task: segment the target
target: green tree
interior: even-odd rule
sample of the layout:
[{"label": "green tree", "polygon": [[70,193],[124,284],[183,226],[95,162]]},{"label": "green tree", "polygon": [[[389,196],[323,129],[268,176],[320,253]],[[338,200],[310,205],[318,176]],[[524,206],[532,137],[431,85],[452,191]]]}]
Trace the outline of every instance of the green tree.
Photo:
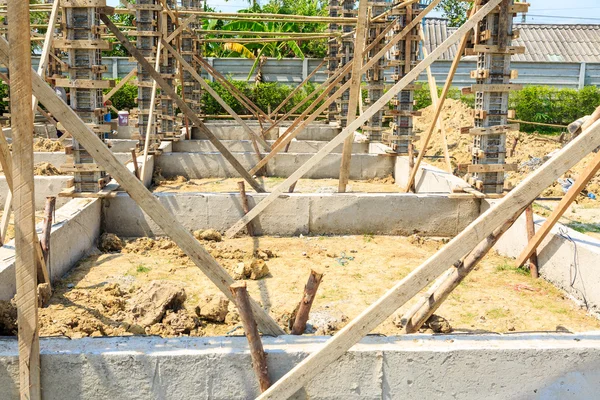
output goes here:
[{"label": "green tree", "polygon": [[449,25],[453,27],[457,27],[462,25],[467,19],[467,13],[470,3],[459,0],[443,0],[435,9],[442,11],[442,15],[449,20]]}]

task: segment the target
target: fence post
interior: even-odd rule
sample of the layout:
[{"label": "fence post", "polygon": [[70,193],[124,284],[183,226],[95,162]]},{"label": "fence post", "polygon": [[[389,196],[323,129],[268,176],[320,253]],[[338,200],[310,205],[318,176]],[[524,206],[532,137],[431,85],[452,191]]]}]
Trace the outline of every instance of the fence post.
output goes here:
[{"label": "fence post", "polygon": [[111,63],[112,69],[112,79],[119,79],[118,67],[118,63],[119,59],[114,57],[113,57],[111,58],[110,58],[112,65]]},{"label": "fence post", "polygon": [[[213,57],[209,57],[208,59],[207,57],[207,61],[210,66],[214,68],[214,59]],[[214,82],[214,77],[210,74],[208,74],[208,79],[210,82]]]},{"label": "fence post", "polygon": [[579,80],[578,87],[579,89],[583,89],[585,87],[586,69],[586,62],[582,62],[580,66]]},{"label": "fence post", "polygon": [[304,81],[307,77],[309,72],[308,69],[308,58],[305,57],[302,61],[303,61],[302,66],[302,81]]}]

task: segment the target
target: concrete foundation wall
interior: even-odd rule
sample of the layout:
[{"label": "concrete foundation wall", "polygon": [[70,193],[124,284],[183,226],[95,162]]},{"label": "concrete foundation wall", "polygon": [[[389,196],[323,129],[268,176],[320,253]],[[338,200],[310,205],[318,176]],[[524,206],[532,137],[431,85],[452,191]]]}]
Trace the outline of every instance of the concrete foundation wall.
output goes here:
[{"label": "concrete foundation wall", "polygon": [[[235,177],[240,176],[220,153],[171,153],[158,156],[155,164],[161,168],[161,174],[166,177],[173,177],[181,175],[191,179]],[[350,174],[350,179],[371,179],[376,177],[383,178],[392,174],[394,167],[394,158],[390,157],[365,154],[355,154],[352,159]],[[309,153],[296,154],[286,153],[279,153],[267,165],[267,176],[288,177],[314,155]],[[341,153],[328,155],[317,165],[308,172],[304,177],[313,179],[332,178],[338,178],[341,159]],[[248,171],[258,162],[255,153],[234,153],[234,155]]]},{"label": "concrete foundation wall", "polygon": [[[249,140],[249,135],[245,129],[235,121],[207,121],[205,124],[210,131],[218,138],[222,140]],[[314,123],[309,125],[295,137],[299,140],[310,140],[329,141],[340,132],[339,128],[319,123]],[[285,126],[274,128],[266,134],[266,139],[274,140],[289,126],[289,122]],[[246,124],[258,134],[260,131],[260,127],[257,122],[249,121]],[[198,130],[193,130],[192,139],[207,139]]]},{"label": "concrete foundation wall", "polygon": [[[454,187],[470,186],[465,181],[448,172],[432,166],[426,163],[422,163],[420,169],[415,178],[415,185],[417,193],[451,193]],[[410,171],[407,157],[395,157],[394,177],[396,184],[402,187],[407,186]]]},{"label": "concrete foundation wall", "polygon": [[[371,399],[459,399],[463,400],[550,399],[594,400],[600,390],[600,336],[597,332],[577,335],[540,334],[441,336],[413,335],[402,337],[367,337],[327,368],[292,398],[298,399],[326,400]],[[41,339],[41,386],[44,400],[104,399],[109,400],[252,399],[261,394],[253,371],[247,343],[244,337],[186,338],[122,337],[121,338]],[[277,338],[263,337],[271,380],[275,381],[324,344],[328,337],[299,337],[283,336]],[[0,383],[3,399],[18,399],[18,348],[16,338],[0,339]]]},{"label": "concrete foundation wall", "polygon": [[[593,311],[600,313],[600,241],[590,236],[575,231],[561,224],[556,224],[538,249],[538,259],[539,271],[542,277],[565,291],[582,304],[587,303]],[[508,232],[504,234],[495,247],[500,254],[514,258],[518,257],[528,243],[526,231],[525,215],[522,215]],[[533,220],[538,230],[545,221],[545,218],[535,215]],[[482,209],[487,209],[489,202],[482,202]]]},{"label": "concrete foundation wall", "polygon": [[[183,141],[174,142],[173,151],[178,152],[217,152],[217,149],[207,140],[187,140]],[[303,141],[293,140],[290,144],[289,153],[315,153],[328,143],[324,141]],[[222,143],[232,152],[255,152],[251,140],[223,140]],[[369,152],[369,143],[354,143],[352,150],[353,154]],[[334,149],[333,153],[341,153],[343,145],[340,145]],[[269,139],[268,143],[272,146],[275,141]],[[265,150],[259,145],[261,152]]]},{"label": "concrete foundation wall", "polygon": [[[61,165],[67,163],[67,155],[63,152],[34,152],[34,163],[46,162],[50,163],[59,169]],[[125,163],[131,159],[131,153],[121,153],[115,152],[114,154],[119,161]]]},{"label": "concrete foundation wall", "polygon": [[[304,234],[367,234],[410,235],[416,233],[428,236],[450,237],[456,235],[479,214],[479,201],[474,199],[448,199],[441,195],[389,194],[297,194],[283,195],[253,220],[256,234],[281,235],[286,236]],[[239,194],[221,193],[158,193],[157,197],[175,216],[177,220],[190,230],[213,228],[224,232],[244,215]],[[125,193],[103,201],[103,230],[125,237],[159,236],[164,234]],[[264,198],[266,194],[249,194],[249,203],[251,208]]]},{"label": "concrete foundation wall", "polygon": [[[43,210],[45,205],[46,197],[53,196],[57,196],[60,191],[67,187],[67,183],[74,177],[65,175],[59,176],[34,176],[35,188],[35,206],[36,210]],[[0,204],[4,204],[7,195],[9,191],[5,176],[1,175],[0,178]],[[57,208],[65,204],[70,200],[69,198],[57,197]]]},{"label": "concrete foundation wall", "polygon": [[[100,232],[101,200],[95,199],[74,199],[57,210],[51,232],[51,247],[49,269],[53,281],[59,278],[71,269],[73,265],[91,250],[99,236]],[[14,239],[0,248],[0,300],[10,300],[16,292],[15,275],[15,256]],[[38,234],[41,234],[41,223],[37,227]],[[3,397],[0,390],[0,399]]]}]

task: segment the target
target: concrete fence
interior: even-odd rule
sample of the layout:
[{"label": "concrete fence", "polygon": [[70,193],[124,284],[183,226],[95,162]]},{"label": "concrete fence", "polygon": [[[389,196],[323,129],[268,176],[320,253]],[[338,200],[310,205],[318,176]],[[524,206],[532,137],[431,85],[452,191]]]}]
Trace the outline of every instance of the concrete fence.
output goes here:
[{"label": "concrete fence", "polygon": [[[591,63],[513,62],[513,69],[519,70],[519,77],[514,82],[529,85],[547,85],[562,88],[572,88],[577,89],[589,85],[600,86],[600,64]],[[262,68],[264,82],[277,82],[289,84],[298,84],[321,63],[322,59],[269,59]],[[224,75],[229,76],[236,80],[246,80],[255,60],[240,58],[207,58],[208,62]],[[137,64],[131,61],[127,57],[104,57],[102,63],[108,66],[108,70],[103,77],[112,79],[125,77]],[[462,60],[454,80],[454,86],[461,87],[471,86],[475,82],[470,77],[470,71],[476,69],[474,60]],[[432,72],[439,85],[443,85],[452,61],[439,60],[432,65]],[[310,80],[319,83],[323,82],[327,76],[324,68]],[[392,71],[387,71],[386,76],[386,81],[390,82]],[[36,68],[39,61],[39,57],[34,57],[32,61]],[[427,81],[426,74],[421,74],[419,81]],[[252,74],[249,81],[254,81],[256,75]],[[212,80],[209,76],[204,74],[205,78]]]}]

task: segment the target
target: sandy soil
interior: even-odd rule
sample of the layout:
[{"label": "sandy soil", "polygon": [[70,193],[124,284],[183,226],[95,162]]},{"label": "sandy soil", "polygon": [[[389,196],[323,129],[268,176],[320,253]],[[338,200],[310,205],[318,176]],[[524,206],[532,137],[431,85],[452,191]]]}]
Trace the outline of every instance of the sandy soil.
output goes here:
[{"label": "sandy soil", "polygon": [[[128,335],[132,332],[173,336],[181,334],[202,335],[223,335],[240,325],[231,303],[224,323],[201,321],[196,317],[194,309],[203,296],[217,294],[217,289],[169,239],[154,240],[143,238],[128,242],[120,253],[97,254],[84,259],[58,285],[48,307],[40,309],[41,336],[62,335],[73,337],[113,335]],[[405,276],[443,245],[441,241],[412,237],[346,236],[348,237],[254,238],[245,237],[219,242],[202,242],[231,274],[241,262],[252,262],[256,249],[269,250],[275,255],[265,261],[271,273],[261,279],[247,281],[251,295],[269,309],[271,315],[283,326],[299,300],[311,267],[325,274],[315,301],[311,319],[320,334],[332,334],[378,298],[395,282]],[[600,322],[580,309],[560,291],[545,281],[531,279],[525,271],[515,269],[513,261],[491,253],[450,297],[437,313],[447,319],[456,331],[490,331],[494,332],[567,330],[574,331],[600,330]],[[175,287],[185,289],[186,298],[182,310],[168,311],[163,321],[141,330],[133,324],[127,303],[155,280],[167,281]],[[390,318],[377,328],[376,332],[389,335],[399,332]]]},{"label": "sandy soil", "polygon": [[[216,178],[196,179],[186,180],[186,178],[180,176],[171,180],[154,180],[156,185],[153,189],[154,192],[239,192],[238,183],[240,178]],[[390,176],[385,178],[379,178],[363,181],[350,180],[347,188],[347,192],[363,192],[394,193],[401,192],[402,188],[394,184],[394,178]],[[338,190],[338,179],[300,179],[297,184],[294,190],[295,193],[336,193]],[[271,190],[285,180],[285,178],[271,177],[258,177],[257,179],[267,190]],[[255,192],[250,186],[246,185],[246,192]]]}]

